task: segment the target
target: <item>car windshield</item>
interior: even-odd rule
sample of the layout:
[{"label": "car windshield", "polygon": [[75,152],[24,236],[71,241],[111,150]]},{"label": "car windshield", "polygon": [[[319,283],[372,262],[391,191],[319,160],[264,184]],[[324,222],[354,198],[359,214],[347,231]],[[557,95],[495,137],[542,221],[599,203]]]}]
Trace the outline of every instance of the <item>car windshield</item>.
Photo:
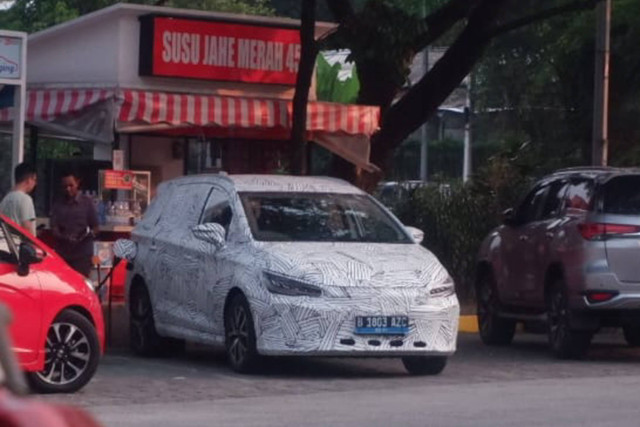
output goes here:
[{"label": "car windshield", "polygon": [[240,197],[254,238],[260,241],[330,242],[412,243],[406,232],[382,209],[366,195],[305,193],[241,193]]},{"label": "car windshield", "polygon": [[615,177],[606,182],[604,186],[603,210],[605,213],[618,214],[630,214],[635,215],[640,214],[640,175],[625,176]]}]

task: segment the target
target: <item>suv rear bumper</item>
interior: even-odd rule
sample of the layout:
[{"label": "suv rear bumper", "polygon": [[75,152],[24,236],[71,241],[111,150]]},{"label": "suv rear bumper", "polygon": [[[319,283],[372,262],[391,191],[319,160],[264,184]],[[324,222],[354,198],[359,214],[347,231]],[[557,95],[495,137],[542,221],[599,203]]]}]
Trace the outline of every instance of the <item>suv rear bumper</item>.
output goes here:
[{"label": "suv rear bumper", "polygon": [[[575,290],[570,298],[570,308],[578,310],[640,310],[640,282],[621,282],[614,273],[607,272],[605,273],[593,273],[585,275],[583,279],[583,286],[579,289]],[[607,301],[599,302],[589,302],[586,296],[589,292],[595,292],[611,292],[615,294],[612,298]]]}]

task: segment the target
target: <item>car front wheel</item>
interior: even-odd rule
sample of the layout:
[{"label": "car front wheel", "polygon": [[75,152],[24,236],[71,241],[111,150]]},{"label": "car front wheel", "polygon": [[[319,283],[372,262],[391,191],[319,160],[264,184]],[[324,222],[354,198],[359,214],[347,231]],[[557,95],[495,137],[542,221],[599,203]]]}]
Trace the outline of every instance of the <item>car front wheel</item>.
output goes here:
[{"label": "car front wheel", "polygon": [[571,312],[568,306],[568,300],[563,281],[558,279],[548,293],[547,298],[548,334],[549,345],[553,354],[558,358],[563,359],[580,359],[585,356],[591,341],[593,333],[586,331],[581,331],[572,329],[571,324]]},{"label": "car front wheel", "polygon": [[500,318],[499,307],[500,306],[495,283],[492,273],[484,273],[479,278],[476,286],[477,296],[477,310],[478,324],[480,336],[483,342],[488,345],[506,345],[512,342],[515,332],[516,322],[511,319]]},{"label": "car front wheel", "polygon": [[47,335],[45,345],[45,366],[42,371],[28,374],[28,379],[33,389],[43,393],[68,393],[77,391],[89,382],[97,368],[100,357],[100,346],[95,327],[86,317],[74,311],[68,310],[61,313],[50,326]]},{"label": "car front wheel", "polygon": [[246,373],[255,372],[258,368],[260,356],[257,352],[256,345],[256,336],[252,317],[249,305],[245,297],[241,294],[235,294],[230,302],[225,312],[225,339],[227,358],[233,370],[240,373]]},{"label": "car front wheel", "polygon": [[447,356],[408,356],[402,358],[403,365],[408,372],[413,375],[418,375],[422,376],[427,375],[436,375],[441,373],[445,368],[447,361]]}]

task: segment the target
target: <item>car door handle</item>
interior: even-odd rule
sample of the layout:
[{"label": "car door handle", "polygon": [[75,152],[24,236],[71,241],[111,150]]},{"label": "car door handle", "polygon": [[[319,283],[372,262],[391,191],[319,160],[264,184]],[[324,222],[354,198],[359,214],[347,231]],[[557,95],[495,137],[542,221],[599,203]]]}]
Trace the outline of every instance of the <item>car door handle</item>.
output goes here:
[{"label": "car door handle", "polygon": [[151,251],[155,251],[157,250],[157,246],[155,244],[151,244],[149,247],[150,252]]},{"label": "car door handle", "polygon": [[519,238],[519,240],[525,242],[529,240],[529,237],[526,235],[520,235]]},{"label": "car door handle", "polygon": [[545,234],[546,238],[550,239],[554,237],[554,233],[549,231],[550,232],[546,232]]}]

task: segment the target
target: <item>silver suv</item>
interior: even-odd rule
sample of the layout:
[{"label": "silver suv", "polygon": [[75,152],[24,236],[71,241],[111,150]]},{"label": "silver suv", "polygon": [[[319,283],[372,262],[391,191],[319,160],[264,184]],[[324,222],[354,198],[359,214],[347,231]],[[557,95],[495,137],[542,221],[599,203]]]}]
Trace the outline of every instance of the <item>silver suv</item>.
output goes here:
[{"label": "silver suv", "polygon": [[480,335],[484,343],[494,345],[509,344],[514,337],[516,322],[546,322],[551,351],[559,358],[579,358],[585,355],[593,335],[603,326],[622,327],[627,341],[631,346],[640,346],[640,169],[576,168],[559,171],[539,181],[516,208],[504,212],[504,224],[492,231],[485,239],[479,252],[476,281]]}]

